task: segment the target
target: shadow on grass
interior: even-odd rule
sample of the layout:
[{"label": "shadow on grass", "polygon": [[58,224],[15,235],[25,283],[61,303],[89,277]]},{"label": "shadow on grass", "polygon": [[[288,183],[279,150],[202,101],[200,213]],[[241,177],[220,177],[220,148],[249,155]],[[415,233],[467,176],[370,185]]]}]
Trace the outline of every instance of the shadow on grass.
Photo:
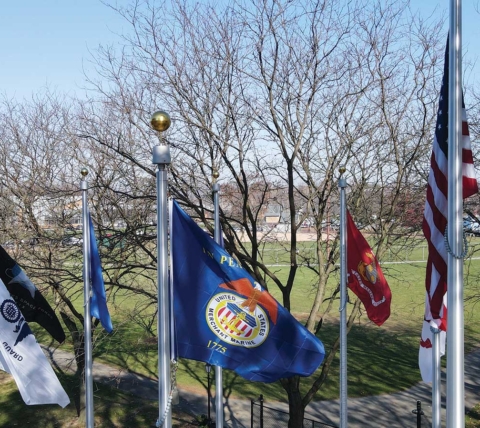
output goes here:
[{"label": "shadow on grass", "polygon": [[[63,427],[78,428],[85,426],[85,422],[80,422],[77,416],[75,406],[71,403],[63,409],[57,405],[27,406],[23,401],[12,378],[7,374],[1,373],[0,378],[0,384],[2,388],[2,393],[0,397],[0,405],[2,409],[0,416],[0,427],[17,427],[30,426],[46,428],[59,428]],[[140,398],[116,389],[94,383],[94,404],[95,426],[104,428],[133,427],[154,427],[158,418],[158,402]],[[174,427],[189,427],[193,416],[180,411],[175,411],[172,419]],[[70,398],[76,386],[74,376],[62,375],[58,377]]]},{"label": "shadow on grass", "polygon": [[[421,381],[418,366],[418,351],[420,336],[420,323],[417,327],[415,320],[409,319],[402,323],[393,323],[380,327],[363,322],[355,324],[347,338],[348,356],[348,392],[350,397],[358,397],[385,394],[407,389]],[[95,358],[101,356],[104,361],[116,364],[129,370],[155,379],[157,370],[157,346],[155,338],[144,338],[125,332],[98,342],[95,351]],[[228,400],[234,398],[251,399],[263,394],[266,400],[286,402],[287,396],[279,382],[268,384],[247,381],[227,369],[223,371],[224,396],[228,406]],[[187,389],[205,397],[207,396],[207,380],[204,363],[190,360],[180,360],[177,375],[179,388]],[[337,353],[326,381],[314,398],[315,401],[339,398],[339,354]],[[339,333],[338,323],[330,322],[324,324],[318,335],[324,343],[327,352]],[[465,337],[466,349],[471,349],[477,342],[476,322],[465,325]],[[313,377],[301,379],[301,390],[304,395],[320,373],[319,369]],[[215,381],[212,375],[212,396],[214,396],[214,387]],[[441,361],[445,366],[445,357]]]},{"label": "shadow on grass", "polygon": [[[348,352],[348,392],[350,397],[358,397],[385,394],[407,389],[421,381],[418,365],[418,355],[420,335],[420,326],[414,327],[392,326],[388,328],[371,325],[355,325],[348,336],[347,342]],[[262,393],[267,400],[286,402],[286,394],[279,382],[265,384],[247,381],[228,370],[223,370],[224,386],[224,395],[228,402],[228,398],[256,398]],[[334,399],[339,399],[339,354],[337,353],[327,380],[315,396],[314,401]],[[338,334],[338,324],[330,323],[322,328],[319,335],[327,350]],[[199,378],[205,377],[203,364],[188,362],[190,376]],[[301,385],[302,393],[306,393],[320,372],[320,369],[312,377],[301,379]],[[475,329],[465,326],[465,343],[475,341]],[[446,359],[442,357],[442,362],[445,367]]]},{"label": "shadow on grass", "polygon": [[[409,388],[419,381],[418,358],[419,330],[398,328],[394,331],[367,325],[353,327],[347,339],[348,355],[348,380],[349,396],[356,397],[374,395],[392,392]],[[223,373],[225,398],[256,398],[262,393],[267,400],[286,402],[287,396],[279,382],[265,384],[247,381],[227,369]],[[327,380],[316,396],[315,400],[337,399],[339,395],[339,354],[337,353]],[[322,328],[319,335],[328,353],[329,347],[338,334],[338,324],[331,323]],[[305,394],[320,373],[320,368],[312,377],[301,379],[301,392]]]},{"label": "shadow on grass", "polygon": [[480,404],[467,413],[465,423],[465,428],[476,428],[480,427]]},{"label": "shadow on grass", "polygon": [[[388,328],[365,324],[358,324],[353,327],[347,339],[348,353],[348,380],[349,396],[356,397],[381,394],[407,389],[420,381],[418,366],[418,350],[420,334],[420,328],[395,326]],[[108,338],[95,349],[95,354],[104,360],[127,368],[131,371],[156,378],[156,344],[150,340],[131,343],[120,335],[114,338],[112,343],[108,344]],[[255,398],[262,393],[267,400],[286,402],[286,394],[279,382],[268,384],[246,381],[231,371],[223,370],[224,398]],[[201,394],[206,394],[207,381],[204,363],[188,360],[180,360],[177,376],[179,387],[195,390]],[[315,400],[335,399],[339,397],[339,354],[337,353],[327,380],[317,394]],[[318,334],[327,351],[339,333],[338,323],[330,322],[325,324]],[[315,375],[301,380],[303,394],[308,390],[315,379]],[[466,327],[466,341],[468,336],[468,331]],[[212,379],[212,386],[216,382]]]},{"label": "shadow on grass", "polygon": [[101,338],[95,342],[93,353],[94,359],[99,359],[108,364],[112,364],[126,369],[134,373],[154,378],[157,376],[158,364],[158,349],[157,338],[140,329],[137,325],[127,325],[119,323],[113,334],[109,335],[105,334],[100,329],[98,336]]},{"label": "shadow on grass", "polygon": [[[57,405],[45,405],[27,406],[24,402],[11,376],[2,372],[0,375],[0,383],[2,387],[2,393],[0,396],[0,405],[2,409],[0,416],[0,426],[4,427],[37,426],[52,428],[77,425],[67,425],[77,420],[77,416],[75,407],[72,402],[64,409]],[[72,397],[74,390],[69,387],[73,387],[73,376],[58,376],[69,397]]]}]

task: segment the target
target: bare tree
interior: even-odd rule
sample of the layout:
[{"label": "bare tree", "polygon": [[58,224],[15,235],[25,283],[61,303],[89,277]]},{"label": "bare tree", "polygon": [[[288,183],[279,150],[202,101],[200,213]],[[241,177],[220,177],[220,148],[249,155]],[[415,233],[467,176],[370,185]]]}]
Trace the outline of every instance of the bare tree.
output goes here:
[{"label": "bare tree", "polygon": [[[350,183],[349,206],[355,217],[370,227],[379,258],[397,237],[418,231],[418,221],[407,226],[402,216],[424,196],[421,182],[425,182],[438,84],[443,40],[439,33],[441,23],[423,22],[410,14],[407,2],[349,2],[264,0],[260,2],[231,2],[222,8],[174,0],[170,6],[153,2],[137,3],[126,9],[116,9],[130,24],[132,32],[124,37],[125,48],[120,52],[107,48],[100,49],[95,59],[103,81],[90,80],[96,102],[84,107],[82,129],[77,134],[119,162],[124,162],[151,182],[153,171],[147,158],[155,139],[146,122],[150,113],[160,106],[170,112],[174,123],[166,138],[173,149],[170,189],[172,194],[209,228],[212,206],[210,193],[213,169],[219,171],[224,191],[221,220],[227,238],[226,247],[265,287],[275,284],[282,294],[283,305],[290,310],[292,292],[300,265],[308,265],[317,275],[315,298],[305,326],[318,334],[325,314],[331,311],[338,289],[329,296],[326,285],[338,258],[338,241],[327,246],[321,236],[326,220],[336,217],[338,167],[346,164]],[[274,201],[283,207],[289,221],[288,241],[281,243],[288,250],[290,269],[285,282],[264,261],[262,252],[265,236],[261,228],[267,207]],[[331,345],[320,373],[309,380],[308,393],[301,395],[299,377],[281,380],[290,402],[290,427],[300,426],[304,409],[326,379],[339,345],[338,338]],[[314,218],[317,256],[309,260],[299,251],[298,232],[305,218]],[[358,300],[350,313],[349,328],[360,312]]]},{"label": "bare tree", "polygon": [[[73,227],[74,217],[79,217],[78,195],[75,184],[75,149],[67,132],[67,125],[71,116],[70,101],[50,92],[29,102],[19,103],[4,99],[1,106],[2,141],[0,159],[3,205],[7,209],[1,213],[8,220],[2,238],[7,241],[8,249],[42,291],[51,295],[61,313],[72,336],[78,368],[78,377],[82,380],[83,362],[83,337],[74,320],[83,326],[83,314],[76,309],[73,302],[81,290],[75,284],[82,281],[81,261],[74,256],[81,253],[79,247],[63,248],[65,230]],[[83,395],[80,390],[75,398],[79,411],[84,407],[80,402]]]},{"label": "bare tree", "polygon": [[[332,312],[339,289],[329,290],[326,281],[337,274],[338,240],[325,241],[325,227],[332,227],[338,215],[338,168],[346,165],[349,185],[348,209],[374,240],[379,259],[400,235],[405,246],[420,228],[406,213],[416,210],[423,197],[431,146],[431,135],[442,65],[443,39],[440,22],[424,22],[410,13],[407,1],[285,1],[281,0],[233,1],[221,7],[175,0],[168,5],[151,0],[117,10],[131,26],[131,32],[124,36],[122,51],[103,46],[94,58],[100,78],[90,77],[90,98],[73,105],[52,97],[27,106],[3,102],[0,163],[4,180],[1,192],[4,197],[1,214],[18,222],[19,228],[0,231],[4,240],[45,239],[41,252],[19,244],[15,251],[56,293],[63,317],[79,350],[82,346],[82,316],[72,304],[82,278],[79,266],[75,248],[58,249],[78,209],[78,173],[82,165],[89,169],[90,206],[100,244],[110,300],[133,293],[143,298],[131,317],[153,336],[155,293],[155,173],[151,160],[151,148],[159,140],[147,124],[151,113],[160,107],[170,112],[174,123],[165,136],[173,150],[169,191],[206,227],[212,230],[212,172],[218,169],[222,186],[221,221],[226,237],[226,248],[265,287],[278,287],[284,307],[291,309],[291,295],[301,267],[315,272],[313,305],[304,320],[307,328],[320,336],[326,315]],[[290,427],[301,426],[304,410],[326,380],[339,347],[338,337],[326,344],[327,354],[321,369],[308,380],[297,377],[281,380],[290,404]],[[288,254],[289,270],[285,281],[265,260],[265,243],[278,235],[263,229],[265,215],[270,207],[279,206],[287,226],[284,240],[278,242]],[[298,242],[301,226],[308,218],[315,236],[315,255],[303,251]],[[46,232],[38,205],[48,208],[54,231]],[[358,299],[350,309],[349,330],[361,312]]]},{"label": "bare tree", "polygon": [[[5,221],[1,234],[2,244],[8,243],[8,249],[44,294],[49,294],[70,334],[74,349],[80,388],[75,397],[80,417],[84,417],[83,369],[84,365],[84,334],[82,256],[80,170],[87,166],[88,199],[102,260],[105,282],[111,308],[122,304],[129,292],[139,296],[137,306],[123,312],[125,318],[141,325],[148,336],[154,336],[153,328],[156,312],[155,265],[155,183],[149,169],[139,168],[125,156],[114,157],[111,152],[99,149],[98,140],[109,137],[107,127],[82,129],[95,135],[97,139],[85,139],[78,135],[74,124],[84,118],[85,109],[71,100],[49,93],[28,102],[20,103],[4,99],[0,109],[1,136],[0,167],[2,182],[1,214]],[[92,341],[97,345],[108,339],[96,319]],[[92,115],[89,124],[93,126],[96,117]],[[114,116],[104,120],[115,121]],[[134,159],[141,159],[137,152]]]}]

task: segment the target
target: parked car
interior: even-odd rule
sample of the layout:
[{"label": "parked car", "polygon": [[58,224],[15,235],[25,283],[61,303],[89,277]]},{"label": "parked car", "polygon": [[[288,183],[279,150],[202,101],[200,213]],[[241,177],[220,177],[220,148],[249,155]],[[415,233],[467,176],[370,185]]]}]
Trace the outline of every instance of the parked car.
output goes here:
[{"label": "parked car", "polygon": [[480,235],[480,225],[476,220],[471,217],[467,217],[463,219],[463,226],[465,233],[472,234],[478,236]]},{"label": "parked car", "polygon": [[74,236],[69,236],[71,237],[64,237],[61,242],[62,246],[69,246],[80,245],[83,243],[83,239],[82,238],[78,238]]},{"label": "parked car", "polygon": [[40,239],[38,237],[34,237],[34,238],[29,239],[28,243],[30,244],[28,245],[34,246],[39,244],[40,243]]}]

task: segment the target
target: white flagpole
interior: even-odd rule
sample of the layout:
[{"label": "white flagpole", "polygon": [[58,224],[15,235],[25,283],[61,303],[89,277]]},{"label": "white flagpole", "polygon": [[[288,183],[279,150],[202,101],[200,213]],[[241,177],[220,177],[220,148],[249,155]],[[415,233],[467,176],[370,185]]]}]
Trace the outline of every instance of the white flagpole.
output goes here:
[{"label": "white flagpole", "polygon": [[83,231],[83,271],[84,293],[84,339],[85,365],[84,380],[85,384],[86,428],[94,428],[94,423],[93,386],[93,372],[92,347],[91,332],[90,299],[91,294],[90,273],[90,245],[89,218],[88,214],[87,185],[86,177],[88,174],[88,170],[84,168],[81,171],[82,179],[80,185],[82,192],[82,209]]},{"label": "white flagpole", "polygon": [[433,373],[432,380],[432,428],[441,428],[441,367],[440,344],[440,329],[431,327],[430,328],[433,338],[432,349],[432,369]]},{"label": "white flagpole", "polygon": [[169,128],[171,122],[168,114],[162,111],[158,111],[153,114],[150,122],[153,129],[159,132],[160,144],[153,147],[152,153],[153,163],[158,166],[156,174],[157,198],[157,286],[158,308],[157,324],[158,344],[158,366],[159,388],[159,417],[156,424],[157,427],[172,428],[171,405],[173,393],[171,389],[170,356],[170,313],[168,274],[168,215],[167,192],[167,168],[171,162],[169,146],[161,140],[161,133]]},{"label": "white flagpole", "polygon": [[448,251],[447,265],[448,267],[447,286],[448,327],[447,332],[447,428],[454,428],[463,427],[465,422],[464,411],[464,326],[463,299],[463,261],[461,256],[462,252],[462,222],[463,204],[461,135],[462,127],[462,100],[461,57],[462,53],[461,44],[461,0],[452,0],[450,4],[449,89],[448,110],[449,114],[448,123],[448,216],[447,237],[451,251]]},{"label": "white flagpole", "polygon": [[[222,368],[218,366],[214,366],[215,376],[215,391],[216,421],[216,428],[223,428],[224,420],[223,395],[223,375]],[[219,175],[218,171],[213,171],[213,184],[212,188],[213,192],[214,208],[214,239],[217,244],[221,244],[221,234],[222,232],[220,224],[219,207],[219,191],[220,187],[217,181]]]},{"label": "white flagpole", "polygon": [[340,173],[339,185],[340,191],[340,428],[347,428],[348,424],[348,409],[347,402],[348,398],[347,389],[347,303],[347,277],[346,238],[346,179],[342,177],[346,170],[343,166],[339,169]]}]

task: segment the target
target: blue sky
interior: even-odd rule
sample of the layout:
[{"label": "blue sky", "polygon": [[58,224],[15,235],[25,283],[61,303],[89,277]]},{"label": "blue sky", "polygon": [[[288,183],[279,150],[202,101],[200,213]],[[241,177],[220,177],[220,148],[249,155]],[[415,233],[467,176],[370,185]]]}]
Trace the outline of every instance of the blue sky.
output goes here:
[{"label": "blue sky", "polygon": [[[48,86],[52,90],[73,94],[80,91],[84,78],[83,69],[92,71],[92,67],[89,63],[90,51],[94,51],[100,44],[112,44],[119,43],[119,38],[115,33],[121,33],[130,29],[118,15],[98,0],[3,0],[0,16],[0,93],[19,99],[30,97]],[[463,0],[463,30],[464,50],[473,58],[480,56],[480,16],[475,10],[478,0]],[[434,13],[440,15],[442,11],[448,13],[450,0],[412,0],[412,9],[420,8],[425,16]],[[469,77],[480,82],[480,70]],[[127,0],[118,0],[118,4],[128,5]]]},{"label": "blue sky", "polygon": [[121,18],[98,0],[24,0],[20,1],[8,0],[2,2],[0,17],[0,92],[16,98],[30,97],[32,93],[39,91],[48,85],[50,89],[70,93],[79,89],[84,79],[82,68],[92,68],[88,61],[90,50],[95,50],[99,44],[112,44],[120,40],[113,32],[122,32],[123,22]]},{"label": "blue sky", "polygon": [[[462,7],[462,36],[463,40],[462,51],[465,60],[476,63],[474,69],[467,73],[466,78],[470,81],[480,81],[480,13],[476,10],[480,9],[480,0],[460,0]],[[451,0],[411,0],[411,6],[413,10],[418,10],[423,16],[427,17],[430,15],[446,17],[445,30],[447,32],[449,23],[448,20]],[[467,71],[465,66],[463,71]]]}]

